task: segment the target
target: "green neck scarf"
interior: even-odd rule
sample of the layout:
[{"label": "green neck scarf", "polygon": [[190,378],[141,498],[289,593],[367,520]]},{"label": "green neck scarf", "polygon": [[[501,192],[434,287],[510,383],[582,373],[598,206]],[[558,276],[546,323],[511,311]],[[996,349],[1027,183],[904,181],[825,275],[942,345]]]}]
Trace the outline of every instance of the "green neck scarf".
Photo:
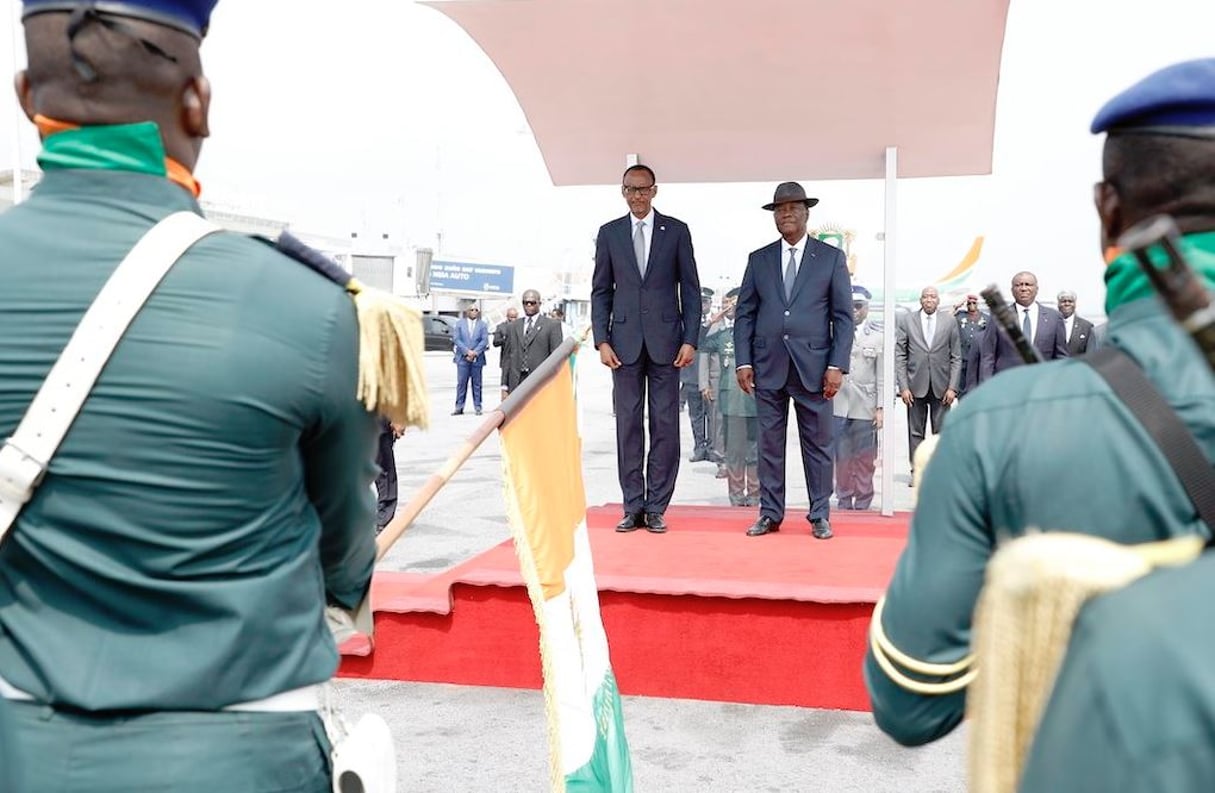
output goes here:
[{"label": "green neck scarf", "polygon": [[42,150],[37,159],[43,170],[72,169],[129,171],[166,177],[165,151],[158,127],[153,121],[129,124],[81,127],[57,132],[45,137]]},{"label": "green neck scarf", "polygon": [[[1153,296],[1156,292],[1149,278],[1143,271],[1132,253],[1127,252],[1121,254],[1108,265],[1104,278],[1107,288],[1105,307],[1107,315],[1126,303]],[[1185,235],[1181,239],[1180,248],[1208,290],[1215,288],[1215,230]],[[1164,252],[1158,248],[1153,248],[1149,254],[1152,262],[1162,266],[1166,260]]]}]

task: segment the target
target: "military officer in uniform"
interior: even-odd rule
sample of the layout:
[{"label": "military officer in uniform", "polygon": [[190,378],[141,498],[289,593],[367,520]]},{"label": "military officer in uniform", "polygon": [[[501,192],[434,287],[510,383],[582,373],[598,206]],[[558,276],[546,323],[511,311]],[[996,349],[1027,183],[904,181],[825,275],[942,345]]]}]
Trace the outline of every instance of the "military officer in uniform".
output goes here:
[{"label": "military officer in uniform", "polygon": [[[1208,549],[1197,561],[1176,569],[1165,569],[1087,604],[1081,612],[1023,772],[1022,793],[1088,793],[1141,790],[1204,793],[1212,788],[1215,770],[1215,638],[1210,629],[1210,604],[1215,594],[1215,553]],[[1153,74],[1108,103],[1093,122],[1094,133],[1107,132],[1104,181],[1096,189],[1106,243],[1127,226],[1157,211],[1171,211],[1181,227],[1185,252],[1209,289],[1215,280],[1215,58],[1180,63]],[[1148,284],[1129,255],[1114,259],[1107,272],[1107,309],[1111,309],[1108,342],[1120,346],[1128,312],[1140,305],[1160,313]],[[1163,390],[1176,377],[1210,376],[1191,342],[1171,336],[1160,343],[1177,345],[1176,369],[1161,369],[1153,384]],[[1191,394],[1199,405],[1185,421],[1210,459],[1213,404],[1209,389]],[[1110,178],[1130,170],[1137,174],[1130,183]],[[1184,503],[1187,497],[1172,484],[1172,499]]]},{"label": "military officer in uniform", "polygon": [[961,367],[958,396],[962,397],[967,391],[977,385],[982,336],[990,321],[990,316],[979,308],[979,299],[977,295],[970,294],[966,296],[964,305],[955,315],[959,328]]},{"label": "military officer in uniform", "polygon": [[[734,377],[719,377],[719,387],[713,398],[722,416],[725,450],[724,464],[730,503],[734,506],[758,506],[759,500],[757,429],[757,410],[754,396],[743,391]],[[716,330],[706,337],[702,349],[705,358],[711,358],[721,372],[733,372],[735,363],[733,322],[737,296],[740,291],[737,287],[726,293],[725,314],[714,326]]]},{"label": "military officer in uniform", "polygon": [[[876,722],[902,744],[921,744],[947,735],[963,718],[965,687],[950,693],[915,693],[907,682],[946,683],[936,691],[947,691],[968,674],[972,614],[995,543],[1031,528],[1081,532],[1128,544],[1210,533],[1164,456],[1101,376],[1080,357],[1011,368],[969,396],[951,416],[926,471],[906,547],[872,626],[875,642],[897,650],[897,660],[884,668],[870,649],[863,667]],[[1103,178],[1094,191],[1104,251],[1130,226],[1164,211],[1174,213],[1183,234],[1182,245],[1209,290],[1215,283],[1215,58],[1170,66],[1133,86],[1101,108],[1092,125],[1093,133],[1104,133]],[[1072,736],[1071,751],[1051,752],[1050,761],[1075,760],[1059,769],[1058,785],[1027,785],[1026,790],[1206,790],[1211,787],[1214,711],[1199,703],[1179,704],[1196,692],[1188,677],[1140,663],[1141,654],[1103,653],[1078,671],[1091,683],[1070,701],[1066,689],[1056,687],[1055,713],[1068,707],[1098,715]],[[1189,338],[1167,313],[1132,255],[1115,253],[1105,270],[1108,342],[1134,359],[1194,436],[1207,457],[1215,460],[1215,380]],[[1180,634],[1157,654],[1182,669],[1185,656],[1209,667],[1215,652],[1208,630]],[[1150,763],[1183,769],[1191,746],[1202,746],[1205,774],[1157,777]],[[1200,786],[1135,785],[1139,771],[1148,778],[1193,779]],[[1172,605],[1143,609],[1142,618],[1168,621]],[[1136,634],[1127,624],[1109,625],[1108,636]],[[1186,656],[1171,652],[1184,636],[1194,641]],[[1121,622],[1128,614],[1102,608],[1105,618]],[[1152,704],[1151,713],[1136,711],[1136,702]],[[1150,644],[1153,633],[1145,628],[1137,635]],[[1040,741],[1051,732],[1049,712]],[[1107,743],[1125,731],[1126,743]],[[1102,685],[1099,701],[1089,692]]]},{"label": "military officer in uniform", "polygon": [[[347,289],[263,241],[220,231],[202,239],[180,257],[127,330],[0,550],[0,688],[14,731],[4,748],[22,756],[24,775],[6,791],[149,791],[331,791],[329,745],[318,710],[317,686],[334,675],[339,657],[323,613],[327,603],[353,610],[368,593],[374,560],[376,414],[359,401],[359,315]],[[176,212],[201,214],[192,170],[207,135],[211,89],[198,50],[216,0],[129,0],[119,3],[25,0],[23,17],[29,65],[15,80],[20,104],[41,134],[43,179],[30,199],[0,215],[5,278],[0,303],[0,439],[11,436],[78,322],[118,263],[158,221]]]},{"label": "military officer in uniform", "polygon": [[833,402],[835,422],[835,445],[834,449],[837,508],[845,510],[865,510],[870,508],[874,495],[874,477],[877,447],[877,432],[883,423],[883,409],[880,402],[883,380],[882,362],[883,334],[868,318],[871,294],[864,286],[854,285],[852,289],[856,331],[852,347],[850,367]]},{"label": "military officer in uniform", "polygon": [[[700,363],[702,356],[698,354],[693,358],[693,363],[681,370],[680,375],[682,397],[687,406],[694,444],[689,461],[694,462],[709,460],[709,422],[708,405],[700,387]],[[703,344],[708,328],[708,321],[714,290],[707,287],[702,287],[702,322],[698,344]]]}]

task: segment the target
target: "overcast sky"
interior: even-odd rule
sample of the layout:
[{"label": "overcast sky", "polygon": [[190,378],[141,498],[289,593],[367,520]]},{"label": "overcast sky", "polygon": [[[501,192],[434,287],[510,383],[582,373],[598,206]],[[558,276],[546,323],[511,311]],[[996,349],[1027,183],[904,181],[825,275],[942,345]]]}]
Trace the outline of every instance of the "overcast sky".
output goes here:
[{"label": "overcast sky", "polygon": [[[209,200],[288,221],[303,230],[340,236],[388,234],[403,247],[440,245],[444,256],[517,265],[526,281],[535,269],[587,265],[596,228],[626,211],[617,186],[553,188],[521,110],[499,72],[463,30],[433,9],[401,0],[227,0],[218,6],[202,56],[215,90],[211,132],[198,172]],[[1099,313],[1103,287],[1090,185],[1099,178],[1100,141],[1086,132],[1094,112],[1107,98],[1155,68],[1187,58],[1215,55],[1215,1],[1192,0],[1012,0],[1005,40],[997,107],[994,165],[992,176],[902,181],[900,187],[898,286],[912,289],[952,269],[978,234],[987,238],[972,289],[995,280],[1006,288],[1013,272],[1026,268],[1038,273],[1044,298],[1067,286],[1080,292],[1080,313]],[[757,209],[770,198],[773,184],[661,184],[655,206],[690,223],[704,282],[713,285],[740,277],[747,252],[775,238],[770,214]],[[857,232],[858,282],[877,286],[881,278],[882,185],[878,182],[820,182],[795,173],[820,200],[811,222],[836,222]],[[0,169],[11,167],[18,129],[22,164],[32,168],[38,142],[8,90],[0,101]],[[7,29],[0,38],[0,70],[10,86],[12,64],[25,62]],[[0,0],[17,17],[18,0]]]}]

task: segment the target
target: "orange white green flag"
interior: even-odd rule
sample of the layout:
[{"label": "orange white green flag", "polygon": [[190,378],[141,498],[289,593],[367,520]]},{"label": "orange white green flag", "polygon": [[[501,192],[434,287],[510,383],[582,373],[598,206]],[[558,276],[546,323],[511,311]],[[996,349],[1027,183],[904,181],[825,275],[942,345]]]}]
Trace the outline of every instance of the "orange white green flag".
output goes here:
[{"label": "orange white green flag", "polygon": [[601,618],[586,523],[586,507],[572,370],[574,345],[568,340],[549,362],[561,365],[541,367],[503,406],[508,416],[501,430],[506,505],[516,549],[539,628],[549,738],[552,790],[573,793],[632,793],[632,768],[624,730],[621,699],[610,664],[607,640]]}]

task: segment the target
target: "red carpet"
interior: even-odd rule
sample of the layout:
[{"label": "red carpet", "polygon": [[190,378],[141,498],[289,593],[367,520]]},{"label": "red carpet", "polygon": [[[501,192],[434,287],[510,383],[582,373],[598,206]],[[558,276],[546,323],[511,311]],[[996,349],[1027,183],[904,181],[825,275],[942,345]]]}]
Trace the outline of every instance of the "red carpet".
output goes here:
[{"label": "red carpet", "polygon": [[[886,518],[870,513],[837,513],[831,517],[836,537],[829,541],[812,540],[808,523],[790,516],[779,534],[750,539],[743,534],[754,518],[755,510],[697,506],[670,507],[666,515],[670,530],[665,536],[640,531],[622,535],[610,530],[622,513],[618,504],[589,509],[588,521],[603,615],[618,681],[624,694],[860,710],[868,708],[860,673],[869,616],[890,575],[906,537],[907,514]],[[343,646],[342,676],[533,688],[540,687],[538,635],[511,545],[506,542],[446,572],[432,576],[380,572],[373,583],[376,631],[374,652],[364,639]]]}]

